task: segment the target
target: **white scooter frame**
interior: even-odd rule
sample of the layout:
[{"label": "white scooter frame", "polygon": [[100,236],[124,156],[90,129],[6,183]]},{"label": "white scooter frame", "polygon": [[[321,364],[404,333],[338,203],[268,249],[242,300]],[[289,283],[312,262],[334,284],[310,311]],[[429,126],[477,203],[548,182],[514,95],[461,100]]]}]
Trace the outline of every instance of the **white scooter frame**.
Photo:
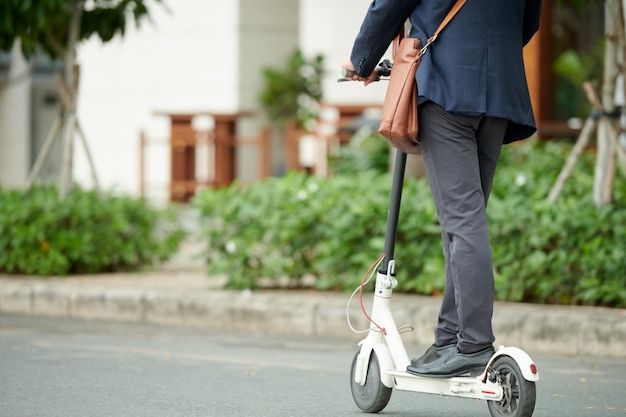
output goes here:
[{"label": "white scooter frame", "polygon": [[490,360],[482,374],[476,377],[466,376],[443,378],[422,377],[407,372],[406,368],[411,363],[392,315],[390,303],[393,289],[397,284],[394,273],[395,267],[393,256],[406,159],[406,154],[397,151],[385,242],[385,256],[377,273],[374,297],[370,318],[371,324],[367,337],[359,343],[360,347],[354,358],[351,371],[351,382],[352,394],[356,404],[362,411],[375,413],[380,411],[387,405],[393,388],[401,390],[467,398],[488,400],[488,407],[492,417],[530,417],[534,410],[536,396],[535,383],[539,378],[537,368],[531,358],[519,348],[500,346]]}]

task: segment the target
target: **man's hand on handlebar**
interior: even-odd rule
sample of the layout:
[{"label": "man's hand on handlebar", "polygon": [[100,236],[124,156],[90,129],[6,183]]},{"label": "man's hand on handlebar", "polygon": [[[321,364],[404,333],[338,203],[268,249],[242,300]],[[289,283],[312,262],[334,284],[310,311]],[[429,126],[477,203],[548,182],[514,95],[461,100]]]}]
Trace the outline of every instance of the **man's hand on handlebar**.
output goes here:
[{"label": "man's hand on handlebar", "polygon": [[350,60],[345,60],[342,64],[342,69],[343,75],[347,80],[358,81],[363,81],[365,86],[366,86],[373,82],[378,81],[379,77],[377,71],[375,70],[367,77],[362,77],[357,74],[354,66]]}]

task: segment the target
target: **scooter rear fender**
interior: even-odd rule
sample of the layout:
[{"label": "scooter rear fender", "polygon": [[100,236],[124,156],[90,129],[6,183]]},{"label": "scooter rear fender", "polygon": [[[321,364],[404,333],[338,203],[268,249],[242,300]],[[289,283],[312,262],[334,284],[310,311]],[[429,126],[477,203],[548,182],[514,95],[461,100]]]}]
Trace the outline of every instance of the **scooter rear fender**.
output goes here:
[{"label": "scooter rear fender", "polygon": [[534,382],[539,381],[539,374],[536,366],[534,362],[528,354],[522,350],[516,347],[510,347],[500,346],[491,359],[488,366],[492,366],[499,357],[506,356],[511,357],[516,362],[520,369],[524,378],[529,381]]}]

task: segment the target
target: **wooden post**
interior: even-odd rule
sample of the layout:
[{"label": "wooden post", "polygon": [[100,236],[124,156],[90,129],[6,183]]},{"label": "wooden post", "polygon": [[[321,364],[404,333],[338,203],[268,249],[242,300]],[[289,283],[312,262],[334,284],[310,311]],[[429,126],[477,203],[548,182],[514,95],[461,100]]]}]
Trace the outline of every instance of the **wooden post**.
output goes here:
[{"label": "wooden post", "polygon": [[[168,116],[171,121],[171,135],[170,139],[171,157],[171,169],[170,200],[184,202],[188,201],[195,193],[198,185],[212,185],[217,187],[230,185],[236,177],[236,141],[235,134],[237,120],[249,113],[212,114],[207,112],[182,114],[157,112],[155,114]],[[192,125],[192,121],[197,116],[208,116],[214,119],[214,128],[213,135],[214,151],[213,160],[208,162],[213,164],[215,173],[212,184],[205,181],[198,181],[196,174],[196,146],[198,142],[197,134]]]},{"label": "wooden post", "polygon": [[268,126],[264,126],[260,132],[258,144],[259,162],[259,169],[258,174],[260,179],[264,179],[270,176],[270,152],[269,148],[270,144],[270,138],[271,130]]},{"label": "wooden post", "polygon": [[192,185],[195,181],[195,157],[196,153],[195,146],[195,133],[191,124],[194,115],[190,114],[169,114],[171,122],[170,151],[171,166],[170,195],[170,201],[177,202],[186,202],[193,196],[194,192]]},{"label": "wooden post", "polygon": [[233,182],[236,176],[235,164],[236,160],[235,139],[236,121],[239,115],[233,114],[220,114],[213,115],[215,122],[215,187],[228,186]]},{"label": "wooden post", "polygon": [[305,169],[299,164],[299,140],[304,131],[300,130],[294,122],[290,122],[284,127],[285,137],[285,144],[286,170],[289,171],[295,170],[296,171],[301,171]]}]

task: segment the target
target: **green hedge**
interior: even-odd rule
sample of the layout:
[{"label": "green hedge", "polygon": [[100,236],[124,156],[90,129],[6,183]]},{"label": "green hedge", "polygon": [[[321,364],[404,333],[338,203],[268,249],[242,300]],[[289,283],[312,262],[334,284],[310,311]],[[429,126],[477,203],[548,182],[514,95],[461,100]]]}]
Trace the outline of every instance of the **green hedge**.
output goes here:
[{"label": "green hedge", "polygon": [[176,251],[185,233],[178,224],[173,212],[151,208],[142,200],[109,193],[100,198],[97,192],[84,190],[75,186],[63,202],[59,202],[56,187],[40,186],[28,191],[0,190],[0,272],[13,274],[60,275],[135,270],[166,259]]},{"label": "green hedge", "polygon": [[[325,179],[292,172],[283,178],[271,178],[250,186],[234,186],[217,190],[206,190],[195,197],[193,204],[200,210],[204,236],[211,247],[206,258],[210,273],[226,273],[230,279],[228,286],[235,288],[258,288],[262,279],[289,279],[292,285],[300,285],[304,277],[313,276],[316,288],[350,290],[358,286],[368,268],[382,252],[391,181],[389,176],[370,170],[357,175],[339,175]],[[547,204],[546,197],[566,158],[570,147],[566,144],[529,141],[522,145],[510,145],[505,148],[488,208],[493,247],[498,299],[530,302],[626,306],[626,188],[622,177],[617,179],[616,204],[599,210],[591,202],[592,166],[591,154],[581,160],[556,204]],[[444,267],[440,231],[427,182],[408,178],[405,182],[396,249],[397,271],[400,291],[424,294],[439,294],[443,288]]]},{"label": "green hedge", "polygon": [[571,148],[569,144],[556,142],[538,143],[530,141],[522,145],[508,147],[502,158],[489,208],[492,241],[498,296],[502,299],[563,304],[587,304],[625,307],[626,303],[626,183],[623,170],[617,173],[614,204],[598,209],[592,201],[594,154],[590,151],[580,159],[556,204],[549,204],[546,198],[565,162]]}]

